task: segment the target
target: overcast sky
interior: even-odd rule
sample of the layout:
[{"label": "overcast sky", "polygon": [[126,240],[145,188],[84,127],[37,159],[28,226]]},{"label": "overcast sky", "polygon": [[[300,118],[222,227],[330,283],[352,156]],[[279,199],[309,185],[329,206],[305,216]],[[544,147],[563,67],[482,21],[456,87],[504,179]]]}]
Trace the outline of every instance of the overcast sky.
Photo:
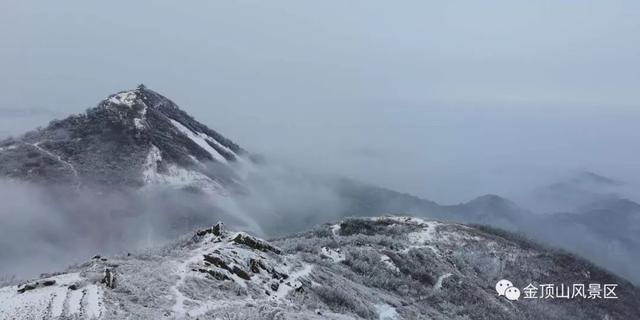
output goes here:
[{"label": "overcast sky", "polygon": [[484,193],[508,193],[516,185],[540,178],[542,173],[570,170],[589,170],[633,181],[640,172],[640,1],[422,1],[194,1],[179,6],[176,1],[0,1],[0,136],[24,132],[53,118],[81,112],[109,94],[142,83],[172,99],[193,116],[250,150],[306,168],[346,175],[447,203],[462,201]]}]

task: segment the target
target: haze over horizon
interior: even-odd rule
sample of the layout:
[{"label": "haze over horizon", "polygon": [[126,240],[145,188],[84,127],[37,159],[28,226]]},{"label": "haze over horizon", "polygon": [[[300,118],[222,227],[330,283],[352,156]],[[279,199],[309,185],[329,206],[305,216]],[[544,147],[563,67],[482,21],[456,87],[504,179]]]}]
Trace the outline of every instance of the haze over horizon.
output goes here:
[{"label": "haze over horizon", "polygon": [[489,192],[514,197],[527,188],[550,182],[571,171],[592,171],[631,183],[629,197],[637,194],[634,182],[640,181],[638,140],[640,67],[640,4],[634,1],[561,3],[554,1],[487,1],[480,3],[410,1],[402,5],[367,1],[314,3],[295,1],[261,2],[257,1],[213,2],[202,1],[176,9],[171,1],[142,4],[119,1],[96,4],[77,1],[65,6],[47,2],[7,1],[0,5],[0,37],[4,50],[0,51],[0,84],[4,89],[0,99],[0,136],[16,135],[58,118],[83,111],[111,93],[144,84],[170,98],[195,117],[249,150],[299,167],[325,173],[344,175],[445,203],[458,203]]}]

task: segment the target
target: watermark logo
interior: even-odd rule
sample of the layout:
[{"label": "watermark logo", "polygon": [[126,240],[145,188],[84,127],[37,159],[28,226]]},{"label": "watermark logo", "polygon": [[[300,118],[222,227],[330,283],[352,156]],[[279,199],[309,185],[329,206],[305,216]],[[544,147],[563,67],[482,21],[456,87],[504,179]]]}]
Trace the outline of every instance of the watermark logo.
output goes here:
[{"label": "watermark logo", "polygon": [[615,290],[619,284],[609,284],[593,283],[585,284],[581,283],[568,285],[563,283],[561,284],[543,284],[535,285],[531,283],[526,286],[521,290],[513,285],[511,281],[506,279],[502,279],[496,283],[495,288],[499,296],[504,296],[509,300],[514,301],[519,300],[522,294],[524,299],[589,299],[593,300],[598,299],[619,299]]},{"label": "watermark logo", "polygon": [[519,289],[515,287],[511,281],[506,279],[501,279],[503,280],[498,281],[496,285],[496,290],[499,296],[504,296],[508,299],[513,301],[519,299],[520,295],[521,294]]},{"label": "watermark logo", "polygon": [[496,285],[496,290],[499,296],[504,296],[506,289],[510,288],[508,287],[513,287],[513,283],[511,281],[504,279],[499,281],[498,281]]},{"label": "watermark logo", "polygon": [[506,290],[505,295],[506,298],[512,301],[514,301],[518,300],[521,294],[519,289],[515,287],[511,287]]}]

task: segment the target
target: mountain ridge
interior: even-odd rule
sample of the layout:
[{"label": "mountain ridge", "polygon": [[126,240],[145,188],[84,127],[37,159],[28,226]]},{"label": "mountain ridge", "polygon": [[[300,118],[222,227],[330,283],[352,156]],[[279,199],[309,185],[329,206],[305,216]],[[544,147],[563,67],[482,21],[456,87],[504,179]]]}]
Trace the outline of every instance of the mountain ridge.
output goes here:
[{"label": "mountain ridge", "polygon": [[[0,289],[0,317],[12,317],[57,319],[79,317],[88,319],[157,318],[242,319],[414,319],[426,317],[436,319],[630,319],[640,317],[640,290],[624,280],[569,254],[549,250],[507,232],[402,216],[388,216],[372,218],[352,218],[317,226],[307,231],[270,241],[263,240],[244,233],[227,230],[222,224],[200,230],[168,247],[141,254],[106,257],[98,256],[63,273],[45,275],[39,279]],[[618,299],[521,299],[512,301],[498,295],[494,284],[502,279],[509,279],[521,289],[529,283],[616,283]]]}]

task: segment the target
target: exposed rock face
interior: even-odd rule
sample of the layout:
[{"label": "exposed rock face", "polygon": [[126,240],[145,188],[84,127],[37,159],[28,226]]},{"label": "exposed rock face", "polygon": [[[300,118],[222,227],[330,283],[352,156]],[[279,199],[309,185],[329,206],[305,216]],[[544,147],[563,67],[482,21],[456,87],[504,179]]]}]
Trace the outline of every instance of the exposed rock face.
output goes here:
[{"label": "exposed rock face", "polygon": [[206,234],[211,234],[216,236],[220,236],[221,235],[223,231],[224,225],[222,222],[218,222],[216,225],[210,228],[198,231],[196,234],[197,237],[202,237],[208,235]]},{"label": "exposed rock face", "polygon": [[105,284],[106,287],[113,289],[115,289],[116,285],[116,277],[115,273],[112,269],[108,268],[105,268],[104,272],[104,276],[102,280],[101,279],[101,283]]},{"label": "exposed rock face", "polygon": [[254,249],[266,252],[270,251],[280,255],[281,250],[273,246],[266,242],[251,236],[245,234],[239,233],[233,240],[235,243],[244,245]]},{"label": "exposed rock face", "polygon": [[30,290],[36,289],[39,283],[37,282],[35,282],[33,283],[26,284],[18,288],[17,292],[19,293],[23,293]]},{"label": "exposed rock face", "polygon": [[[192,239],[151,254],[114,256],[106,261],[94,259],[65,273],[40,279],[27,285],[0,288],[0,318],[54,319],[81,318],[118,319],[127,318],[146,319],[179,318],[217,319],[222,315],[240,319],[573,319],[635,319],[640,317],[640,290],[629,283],[568,254],[549,250],[502,231],[402,217],[348,219],[337,224],[319,226],[310,231],[270,242],[244,234],[213,228],[198,232]],[[524,299],[511,301],[496,292],[496,282],[506,278],[522,291],[528,284],[615,283],[618,299]],[[119,283],[113,286],[116,269]]]}]

